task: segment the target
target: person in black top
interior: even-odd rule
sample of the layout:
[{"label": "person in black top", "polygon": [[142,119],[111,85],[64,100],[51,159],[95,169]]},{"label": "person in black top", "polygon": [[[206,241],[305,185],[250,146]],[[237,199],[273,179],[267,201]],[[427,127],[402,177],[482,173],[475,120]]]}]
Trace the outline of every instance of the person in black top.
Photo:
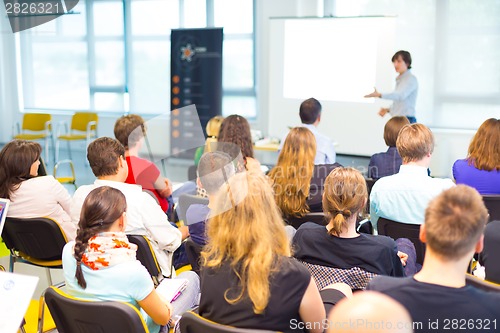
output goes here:
[{"label": "person in black top", "polygon": [[485,277],[488,281],[500,284],[500,221],[493,221],[487,224],[484,234],[485,235],[484,242],[484,248],[482,253],[480,254],[479,259],[480,264],[485,267]]},{"label": "person in black top", "polygon": [[323,198],[323,209],[325,214],[330,221],[326,227],[309,222],[300,226],[293,240],[294,256],[298,259],[313,264],[342,269],[349,269],[357,267],[368,272],[382,275],[405,276],[402,263],[406,263],[407,255],[398,251],[394,240],[385,236],[376,236],[356,233],[356,216],[363,210],[367,200],[367,192],[366,183],[361,173],[357,169],[340,167],[333,170],[328,176],[325,182],[325,188]]},{"label": "person in black top", "polygon": [[425,212],[425,221],[420,230],[420,239],[427,244],[424,262],[422,270],[413,277],[401,279],[386,277],[377,277],[370,282],[368,289],[382,292],[398,301],[406,307],[412,317],[415,332],[455,332],[459,331],[474,332],[496,331],[500,330],[500,294],[486,292],[466,285],[466,271],[474,252],[480,252],[483,247],[483,233],[488,214],[480,195],[475,189],[464,185],[459,185],[443,192],[431,201]]},{"label": "person in black top", "polygon": [[[326,318],[326,314],[322,299],[314,281],[305,267],[290,256],[290,246],[279,210],[273,198],[273,192],[268,180],[260,173],[247,172],[233,175],[215,196],[206,230],[208,241],[202,253],[201,280],[201,296],[198,314],[217,323],[238,327],[288,332],[302,332],[304,328],[310,328],[310,332],[319,333],[323,331],[322,324]],[[345,295],[335,290],[338,299]]]}]

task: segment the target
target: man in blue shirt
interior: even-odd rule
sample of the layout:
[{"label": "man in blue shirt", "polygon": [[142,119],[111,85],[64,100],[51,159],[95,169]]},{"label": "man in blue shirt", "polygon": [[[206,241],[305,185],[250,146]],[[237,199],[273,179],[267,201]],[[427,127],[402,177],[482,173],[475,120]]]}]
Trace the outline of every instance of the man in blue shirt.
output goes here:
[{"label": "man in blue shirt", "polygon": [[422,124],[417,123],[405,125],[400,131],[396,141],[396,147],[402,159],[402,164],[397,174],[381,178],[374,184],[370,196],[370,216],[373,227],[377,228],[378,217],[382,217],[407,224],[422,224],[424,220],[424,212],[429,202],[443,191],[455,185],[451,179],[430,178],[428,171],[434,147],[434,137],[429,128]]},{"label": "man in blue shirt", "polygon": [[379,116],[383,116],[387,113],[391,113],[392,116],[406,116],[411,123],[416,123],[416,113],[415,108],[418,91],[418,83],[416,77],[411,72],[411,64],[412,60],[409,52],[401,50],[395,53],[392,59],[395,69],[400,74],[396,79],[396,87],[394,91],[390,93],[380,93],[375,88],[374,92],[364,96],[366,98],[375,97],[394,101],[390,108],[381,108],[379,112]]}]

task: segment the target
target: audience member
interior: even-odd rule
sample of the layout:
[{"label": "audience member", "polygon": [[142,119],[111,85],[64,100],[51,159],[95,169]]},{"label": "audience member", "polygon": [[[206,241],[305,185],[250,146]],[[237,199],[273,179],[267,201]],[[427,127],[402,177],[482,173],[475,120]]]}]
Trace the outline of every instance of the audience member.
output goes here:
[{"label": "audience member", "polygon": [[403,162],[397,174],[379,179],[373,186],[370,197],[370,210],[371,222],[376,230],[378,218],[382,217],[407,224],[422,224],[424,220],[424,213],[429,201],[444,190],[454,186],[453,180],[449,179],[430,178],[427,170],[429,166],[434,148],[434,138],[432,132],[423,124],[416,123],[402,127],[395,144]]},{"label": "audience member", "polygon": [[[302,126],[307,128],[314,134],[316,141],[316,153],[314,161],[314,164],[318,165],[327,164],[334,164],[336,159],[336,154],[332,140],[328,137],[320,133],[317,128],[321,120],[322,107],[319,101],[314,98],[309,98],[301,103],[299,110],[299,114],[302,124]],[[285,140],[284,138],[281,142],[280,150],[282,149]]]},{"label": "audience member", "polygon": [[97,179],[92,185],[80,186],[75,193],[71,202],[71,219],[77,225],[84,200],[93,189],[102,186],[109,186],[120,190],[126,197],[128,208],[128,222],[125,232],[129,234],[144,235],[150,240],[163,274],[168,277],[175,272],[171,271],[172,261],[172,254],[181,244],[182,239],[187,237],[187,227],[184,234],[178,229],[170,224],[167,216],[153,198],[142,190],[140,186],[125,183],[128,173],[128,168],[125,158],[125,149],[118,141],[107,137],[97,139],[90,144],[87,150],[87,157],[92,170]]},{"label": "audience member", "polygon": [[368,288],[386,294],[401,303],[410,313],[415,324],[414,328],[416,332],[442,332],[457,331],[461,327],[469,332],[483,332],[486,326],[495,331],[496,322],[500,317],[500,294],[486,292],[466,285],[466,271],[473,254],[481,252],[483,245],[483,231],[489,215],[480,195],[475,189],[464,185],[459,185],[441,193],[431,201],[425,212],[425,223],[420,226],[420,240],[427,244],[424,262],[422,270],[412,277],[401,279],[386,277],[378,277],[372,280]]},{"label": "audience member", "polygon": [[[129,243],[124,231],[127,224],[126,210],[127,206],[125,196],[117,189],[103,185],[91,191],[85,199],[82,209],[76,240],[68,243],[64,248],[62,257],[65,280],[68,293],[79,298],[98,301],[114,301],[127,302],[144,311],[143,315],[150,332],[159,332],[161,325],[166,325],[173,316],[179,315],[191,308],[197,302],[199,286],[199,279],[195,272],[184,272],[178,276],[188,280],[189,287],[171,304],[170,300],[166,300],[157,293],[154,287],[153,282],[147,270],[136,258],[137,245]],[[170,283],[170,280],[165,280],[161,283]]]},{"label": "audience member", "polygon": [[325,189],[323,195],[323,210],[329,221],[327,227],[310,222],[301,225],[297,231],[293,240],[294,256],[298,259],[312,264],[341,269],[349,269],[357,267],[367,272],[383,275],[398,276],[405,276],[402,263],[406,264],[407,254],[398,251],[395,241],[385,236],[377,236],[356,232],[356,218],[363,210],[367,200],[367,191],[365,179],[358,170],[351,168],[335,168],[325,180]]},{"label": "audience member", "polygon": [[493,221],[487,224],[484,234],[484,247],[483,251],[479,256],[479,262],[485,269],[485,276],[486,280],[495,283],[500,284],[500,221]]},{"label": "audience member", "polygon": [[[237,172],[241,171],[244,169],[249,170],[260,171],[260,163],[254,158],[252,138],[251,135],[250,126],[247,120],[243,117],[239,115],[230,115],[222,122],[219,133],[218,142],[235,144],[234,145],[239,148],[238,154],[241,152],[244,162],[244,166],[237,166]],[[234,160],[238,157],[232,149],[228,153]],[[231,145],[224,145],[224,147],[228,147]]]},{"label": "audience member", "polygon": [[114,128],[114,134],[116,138],[125,148],[125,156],[128,167],[128,175],[125,182],[129,184],[136,184],[141,185],[143,189],[150,191],[153,193],[164,212],[168,212],[173,205],[173,200],[171,199],[172,189],[171,183],[168,179],[161,176],[160,171],[155,164],[145,159],[138,157],[139,151],[143,145],[146,133],[146,126],[142,116],[131,114],[120,117],[116,122]]},{"label": "audience member", "polygon": [[413,333],[413,324],[409,313],[402,305],[386,295],[377,292],[369,291],[355,293],[352,298],[345,299],[339,302],[331,312],[327,322],[327,333],[341,333],[345,332],[368,333]]},{"label": "audience member", "polygon": [[186,220],[188,226],[191,239],[196,243],[202,245],[206,245],[206,234],[205,225],[209,215],[211,205],[213,205],[215,195],[227,180],[235,174],[236,170],[231,157],[226,153],[218,151],[204,153],[201,157],[198,166],[198,173],[197,184],[199,188],[205,189],[208,195],[209,205],[197,204],[193,204],[189,206],[186,212]]},{"label": "audience member", "polygon": [[206,139],[204,147],[198,147],[195,153],[194,162],[197,167],[200,159],[204,153],[213,151],[216,146],[221,125],[225,118],[221,116],[215,116],[208,121],[206,127]]},{"label": "audience member", "polygon": [[312,132],[308,129],[304,127],[296,127],[291,129],[286,138],[282,149],[279,155],[277,165],[269,172],[268,176],[273,182],[273,186],[276,202],[281,210],[283,217],[289,220],[295,218],[300,218],[309,212],[318,212],[322,211],[321,200],[325,178],[334,168],[340,165],[336,163],[331,165],[314,165],[314,160],[316,153],[316,141]]},{"label": "audience member", "polygon": [[70,214],[70,202],[71,198],[67,190],[52,176],[43,176],[37,177],[40,163],[41,145],[35,142],[22,140],[13,140],[5,145],[0,152],[0,197],[11,200],[8,217],[23,218],[48,217],[57,222],[64,232],[68,240],[74,239],[76,235],[76,227],[71,221]]},{"label": "audience member", "polygon": [[346,295],[337,289],[329,289],[319,292],[314,281],[305,267],[290,257],[290,248],[279,210],[274,201],[272,189],[267,179],[260,173],[247,172],[234,175],[216,195],[210,219],[207,225],[208,242],[202,254],[200,315],[215,322],[242,328],[250,328],[288,332],[296,331],[293,324],[303,323],[317,326],[309,332],[322,332],[320,323],[327,318],[320,294],[324,297],[326,303],[335,303]]},{"label": "audience member", "polygon": [[453,175],[457,184],[464,184],[476,188],[480,194],[500,194],[500,119],[490,118],[485,121],[479,128],[469,146],[467,158],[458,160],[453,164]]},{"label": "audience member", "polygon": [[387,151],[375,154],[370,159],[368,170],[368,177],[376,180],[380,178],[398,173],[400,167],[402,163],[402,160],[397,150],[396,145],[397,138],[401,128],[408,124],[409,124],[408,118],[403,116],[396,116],[391,118],[390,118],[384,127],[384,140],[387,146],[389,147]]}]

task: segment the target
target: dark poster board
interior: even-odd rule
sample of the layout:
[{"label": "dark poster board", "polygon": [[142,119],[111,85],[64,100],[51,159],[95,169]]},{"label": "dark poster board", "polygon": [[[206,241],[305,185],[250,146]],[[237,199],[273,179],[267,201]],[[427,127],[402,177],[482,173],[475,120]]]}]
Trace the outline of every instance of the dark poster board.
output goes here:
[{"label": "dark poster board", "polygon": [[[209,119],[222,113],[222,50],[223,28],[204,28],[202,29],[173,29],[171,35],[171,147],[171,154],[175,157],[193,159],[194,149],[203,144],[205,138],[200,138],[199,124],[206,138],[206,132],[205,128]],[[181,109],[193,103],[196,107],[197,113],[191,108]]]}]

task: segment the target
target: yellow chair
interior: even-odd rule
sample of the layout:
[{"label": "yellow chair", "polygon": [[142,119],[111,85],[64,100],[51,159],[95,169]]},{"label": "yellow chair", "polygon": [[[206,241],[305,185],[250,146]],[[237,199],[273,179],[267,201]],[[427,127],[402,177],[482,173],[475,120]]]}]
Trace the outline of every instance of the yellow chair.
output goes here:
[{"label": "yellow chair", "polygon": [[[54,167],[53,174],[54,178],[62,184],[69,184],[74,186],[75,190],[77,189],[76,180],[76,176],[73,162],[70,160],[64,160],[57,162]],[[58,176],[57,173],[62,164],[63,165],[64,165],[68,163],[71,174],[72,175]]]},{"label": "yellow chair", "polygon": [[45,160],[48,161],[49,159],[49,141],[53,140],[52,129],[52,117],[50,114],[36,113],[26,113],[23,116],[22,126],[17,122],[17,134],[14,134],[13,138],[23,140],[44,140]]},{"label": "yellow chair", "polygon": [[57,162],[59,157],[59,153],[60,141],[66,141],[69,155],[70,159],[72,159],[71,154],[71,149],[70,142],[75,141],[86,140],[86,145],[87,147],[92,139],[97,137],[97,131],[98,117],[97,113],[87,112],[78,112],[73,115],[71,123],[71,127],[68,129],[67,123],[63,123],[66,133],[61,135],[58,133],[56,141],[55,158]]}]

